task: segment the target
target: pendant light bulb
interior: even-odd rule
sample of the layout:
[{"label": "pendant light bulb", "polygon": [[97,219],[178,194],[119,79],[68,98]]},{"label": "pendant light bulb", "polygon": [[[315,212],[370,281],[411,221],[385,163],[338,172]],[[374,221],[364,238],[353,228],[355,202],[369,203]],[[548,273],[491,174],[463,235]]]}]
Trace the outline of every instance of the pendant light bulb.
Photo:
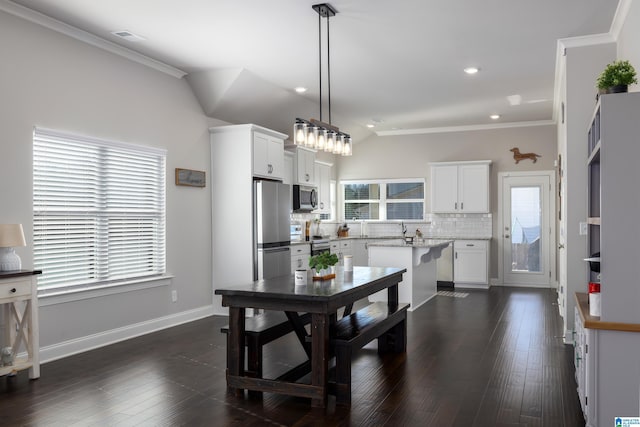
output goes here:
[{"label": "pendant light bulb", "polygon": [[316,142],[315,148],[320,151],[324,151],[326,144],[326,130],[324,129],[319,129],[317,137]]},{"label": "pendant light bulb", "polygon": [[326,144],[324,150],[325,151],[331,153],[334,151],[335,147],[335,134],[333,131],[329,131],[327,137]]},{"label": "pendant light bulb", "polygon": [[351,137],[345,137],[344,140],[344,145],[342,155],[345,156],[351,156],[352,154],[352,142]]},{"label": "pendant light bulb", "polygon": [[297,145],[304,145],[306,141],[306,125],[303,123],[295,123],[294,126],[294,144]]},{"label": "pendant light bulb", "polygon": [[337,135],[334,149],[333,153],[342,155],[343,153],[343,149],[344,145],[343,140],[343,136],[341,135]]},{"label": "pendant light bulb", "polygon": [[316,142],[318,130],[316,127],[309,127],[307,133],[306,146],[310,148],[314,148],[316,144]]}]

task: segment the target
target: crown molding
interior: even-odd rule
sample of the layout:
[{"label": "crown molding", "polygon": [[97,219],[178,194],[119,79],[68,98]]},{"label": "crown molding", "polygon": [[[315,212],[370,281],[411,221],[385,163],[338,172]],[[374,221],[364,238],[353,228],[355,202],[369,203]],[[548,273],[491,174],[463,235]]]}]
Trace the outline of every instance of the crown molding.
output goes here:
[{"label": "crown molding", "polygon": [[554,82],[554,94],[553,111],[552,116],[556,122],[558,121],[559,107],[562,101],[562,96],[560,92],[562,77],[565,70],[565,64],[566,48],[572,48],[590,46],[612,43],[616,43],[616,38],[610,33],[605,33],[583,36],[560,39],[557,40],[556,58],[556,62]]},{"label": "crown molding", "polygon": [[138,63],[169,75],[179,79],[188,73],[174,67],[124,47],[80,29],[67,24],[30,9],[7,0],[0,0],[0,10],[62,34]]},{"label": "crown molding", "polygon": [[611,34],[615,41],[617,41],[620,35],[622,28],[623,27],[632,4],[632,0],[620,0],[613,19],[609,33]]},{"label": "crown molding", "polygon": [[385,131],[377,131],[375,132],[377,136],[397,136],[408,135],[427,134],[446,133],[457,132],[476,131],[502,129],[555,125],[557,123],[553,120],[541,120],[537,121],[530,121],[503,123],[472,125],[428,128],[404,129]]},{"label": "crown molding", "polygon": [[617,42],[631,7],[632,0],[620,0],[616,9],[609,32],[601,34],[579,37],[560,39],[557,41],[556,62],[556,68],[554,86],[553,119],[557,121],[562,98],[560,91],[560,84],[564,71],[565,64],[564,57],[568,48],[587,46]]}]

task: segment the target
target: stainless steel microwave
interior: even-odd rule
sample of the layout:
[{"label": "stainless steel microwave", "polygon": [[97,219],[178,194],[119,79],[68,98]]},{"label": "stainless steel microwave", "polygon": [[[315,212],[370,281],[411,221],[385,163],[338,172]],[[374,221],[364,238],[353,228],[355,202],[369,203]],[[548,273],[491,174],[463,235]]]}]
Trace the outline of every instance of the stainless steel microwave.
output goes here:
[{"label": "stainless steel microwave", "polygon": [[317,208],[317,191],[315,187],[298,185],[292,185],[292,208],[293,212],[311,212]]}]

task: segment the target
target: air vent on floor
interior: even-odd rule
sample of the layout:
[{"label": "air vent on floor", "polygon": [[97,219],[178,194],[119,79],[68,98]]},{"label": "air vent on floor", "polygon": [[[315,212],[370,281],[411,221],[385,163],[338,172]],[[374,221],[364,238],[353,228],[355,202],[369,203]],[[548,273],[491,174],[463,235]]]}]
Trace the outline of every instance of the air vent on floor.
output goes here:
[{"label": "air vent on floor", "polygon": [[137,42],[146,40],[146,39],[142,37],[132,33],[130,31],[124,30],[119,30],[121,31],[116,31],[110,32],[113,34],[119,37],[127,40],[133,42]]}]

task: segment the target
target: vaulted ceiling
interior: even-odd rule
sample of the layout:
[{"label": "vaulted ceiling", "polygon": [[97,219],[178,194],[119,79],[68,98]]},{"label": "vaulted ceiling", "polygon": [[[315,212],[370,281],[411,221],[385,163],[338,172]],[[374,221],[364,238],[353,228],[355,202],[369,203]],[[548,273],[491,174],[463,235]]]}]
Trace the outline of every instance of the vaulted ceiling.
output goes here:
[{"label": "vaulted ceiling", "polygon": [[[360,139],[371,133],[502,123],[538,122],[552,119],[557,39],[605,33],[609,31],[619,0],[450,0],[332,0],[330,4],[339,12],[330,21],[332,123]],[[233,123],[251,122],[289,133],[294,117],[319,118],[318,16],[311,6],[319,1],[303,0],[134,0],[87,1],[83,0],[14,0],[13,2],[182,70],[207,115]],[[128,41],[111,33],[124,30],[146,39],[142,41]],[[469,66],[480,67],[478,74],[468,76],[462,70]],[[303,95],[293,91],[298,85],[309,89]],[[500,114],[499,120],[489,119],[490,114]],[[323,119],[328,121],[326,108]]]}]

